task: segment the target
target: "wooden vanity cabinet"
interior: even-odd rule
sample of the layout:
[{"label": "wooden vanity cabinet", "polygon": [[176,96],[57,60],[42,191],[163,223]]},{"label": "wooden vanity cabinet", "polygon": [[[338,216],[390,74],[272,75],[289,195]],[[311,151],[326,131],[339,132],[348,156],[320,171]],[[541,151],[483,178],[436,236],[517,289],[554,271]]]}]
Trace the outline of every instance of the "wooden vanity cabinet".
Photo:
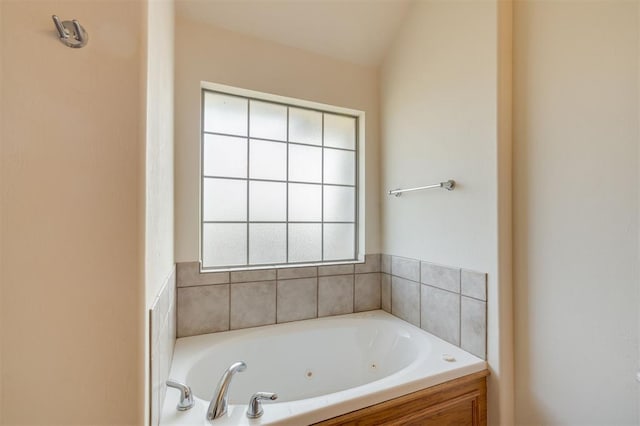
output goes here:
[{"label": "wooden vanity cabinet", "polygon": [[486,378],[489,370],[484,370],[400,397],[323,421],[315,424],[323,426],[350,425],[366,426],[371,425],[423,426],[460,425],[486,426],[487,420]]}]

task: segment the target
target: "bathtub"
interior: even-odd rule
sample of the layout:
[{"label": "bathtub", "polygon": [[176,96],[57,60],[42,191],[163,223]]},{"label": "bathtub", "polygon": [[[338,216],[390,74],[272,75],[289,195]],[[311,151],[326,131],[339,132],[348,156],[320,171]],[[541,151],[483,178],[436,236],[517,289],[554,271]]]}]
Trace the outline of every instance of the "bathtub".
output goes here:
[{"label": "bathtub", "polygon": [[[484,361],[422,330],[383,311],[373,311],[177,339],[170,375],[171,379],[183,382],[192,387],[196,405],[188,411],[176,411],[180,393],[171,387],[167,390],[160,421],[160,425],[305,425],[327,419],[486,369]],[[206,420],[207,407],[223,371],[235,361],[245,361],[248,369],[234,376],[229,393],[229,408],[226,416],[210,422]],[[264,416],[250,421],[245,415],[250,396],[257,391],[278,393],[278,401],[264,403]]]}]

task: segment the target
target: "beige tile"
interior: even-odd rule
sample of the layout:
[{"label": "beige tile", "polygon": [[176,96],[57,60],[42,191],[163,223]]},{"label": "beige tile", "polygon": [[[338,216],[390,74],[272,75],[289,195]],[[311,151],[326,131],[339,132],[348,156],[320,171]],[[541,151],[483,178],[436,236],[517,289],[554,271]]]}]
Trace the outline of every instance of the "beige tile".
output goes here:
[{"label": "beige tile", "polygon": [[224,285],[218,285],[191,287],[179,288],[177,298],[177,336],[180,337],[196,335],[229,330],[229,284]]},{"label": "beige tile", "polygon": [[276,269],[264,269],[262,270],[233,271],[232,271],[230,275],[230,279],[232,283],[241,282],[272,281],[276,279]]},{"label": "beige tile", "polygon": [[487,320],[486,315],[487,304],[485,302],[462,296],[461,305],[461,348],[483,359],[486,359]]},{"label": "beige tile", "polygon": [[157,425],[166,391],[166,381],[168,377],[172,360],[176,336],[176,327],[175,284],[176,277],[175,268],[162,287],[150,312],[150,332],[152,337],[150,355],[150,366],[152,374],[151,381],[151,423]]},{"label": "beige tile", "polygon": [[159,333],[164,331],[166,321],[170,311],[174,305],[175,301],[175,281],[176,277],[175,273],[175,269],[174,269],[165,282],[161,287],[160,291],[155,300],[150,310],[150,324],[151,346],[155,346],[159,340]]},{"label": "beige tile", "polygon": [[345,264],[343,265],[338,265],[322,266],[318,267],[318,276],[327,276],[335,275],[354,274],[354,264]]},{"label": "beige tile", "polygon": [[276,281],[261,281],[263,282],[240,283],[231,285],[231,301],[230,324],[230,329],[238,329],[273,324],[276,322]]},{"label": "beige tile", "polygon": [[375,273],[357,274],[355,276],[354,305],[355,312],[359,312],[371,310],[380,309],[381,303],[381,283],[380,272]]},{"label": "beige tile", "polygon": [[447,291],[426,285],[421,285],[421,328],[455,345],[460,345],[460,295]]},{"label": "beige tile", "polygon": [[316,277],[318,273],[317,272],[317,267],[292,267],[288,268],[282,268],[277,270],[277,280],[286,279],[307,278],[312,277]]},{"label": "beige tile", "polygon": [[381,272],[388,274],[391,274],[391,256],[386,254],[381,254]]},{"label": "beige tile", "polygon": [[[177,320],[176,315],[176,307],[177,306],[173,305],[170,310],[167,319],[167,333],[170,339],[173,346],[175,346],[176,339],[177,335],[176,324]],[[171,352],[171,360],[173,356],[173,352]]]},{"label": "beige tile", "polygon": [[196,286],[229,283],[229,272],[212,272],[200,273],[199,269],[200,267],[199,262],[185,262],[176,264],[177,272],[177,286],[179,287]]},{"label": "beige tile", "polygon": [[157,302],[149,311],[149,325],[150,329],[149,332],[151,337],[151,341],[150,345],[152,348],[158,345],[162,324],[163,326],[163,318],[160,314]]},{"label": "beige tile", "polygon": [[339,275],[341,276],[320,277],[318,280],[318,315],[319,317],[352,313],[353,309],[354,275]]},{"label": "beige tile", "polygon": [[420,263],[418,260],[400,257],[396,256],[392,256],[391,260],[392,262],[391,271],[393,276],[395,276],[417,282],[419,282],[420,276]]},{"label": "beige tile", "polygon": [[304,278],[300,279],[285,280],[277,282],[277,322],[279,323],[313,318],[317,317],[317,278]]},{"label": "beige tile", "polygon": [[453,292],[460,293],[460,269],[425,262],[421,262],[421,283],[436,287]]},{"label": "beige tile", "polygon": [[174,345],[170,340],[168,334],[164,334],[159,350],[159,381],[158,386],[159,390],[158,395],[158,408],[161,410],[166,392],[166,382],[169,377],[172,356]]},{"label": "beige tile", "polygon": [[177,285],[176,276],[176,269],[174,269],[167,283],[167,292],[168,298],[169,310],[173,307],[175,310],[176,296],[176,289]]},{"label": "beige tile", "polygon": [[158,347],[151,352],[150,360],[151,380],[151,397],[150,401],[151,407],[151,425],[156,426],[159,424],[160,410],[161,409],[160,392],[161,385],[160,380],[160,364]]},{"label": "beige tile", "polygon": [[461,272],[461,295],[472,297],[481,300],[486,301],[487,274],[463,269]]},{"label": "beige tile", "polygon": [[355,273],[367,273],[380,272],[380,254],[366,254],[365,257],[365,263],[359,263],[355,264]]},{"label": "beige tile", "polygon": [[381,308],[385,311],[391,313],[391,275],[382,272],[381,277]]},{"label": "beige tile", "polygon": [[392,292],[391,296],[392,310],[392,314],[406,321],[419,327],[420,325],[420,292],[419,283],[404,279],[393,275],[392,280]]}]

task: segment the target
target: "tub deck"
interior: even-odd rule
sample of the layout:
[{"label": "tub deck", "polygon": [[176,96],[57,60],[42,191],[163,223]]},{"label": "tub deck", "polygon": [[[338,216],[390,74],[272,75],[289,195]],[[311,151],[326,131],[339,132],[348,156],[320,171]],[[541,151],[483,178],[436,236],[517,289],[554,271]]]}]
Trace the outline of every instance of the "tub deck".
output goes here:
[{"label": "tub deck", "polygon": [[[178,412],[175,407],[180,395],[177,390],[167,389],[160,425],[301,425],[318,423],[349,413],[402,397],[476,373],[486,375],[486,362],[475,356],[383,311],[373,311],[361,313],[315,319],[178,339],[170,375],[171,379],[185,382],[194,389],[196,405],[190,411]],[[283,336],[298,336],[299,341],[292,341],[286,345],[300,345],[314,349],[307,352],[315,359],[299,360],[299,364],[279,372],[279,380],[261,383],[257,377],[255,387],[249,374],[242,379],[249,382],[250,387],[238,380],[236,394],[244,388],[254,391],[269,391],[289,395],[284,402],[265,403],[265,414],[259,419],[249,420],[245,415],[247,405],[237,401],[247,399],[246,395],[231,401],[227,415],[210,423],[205,418],[209,395],[204,392],[213,393],[220,375],[229,360],[212,367],[212,371],[193,370],[195,365],[215,364],[215,359],[230,351],[238,351],[230,359],[247,361],[248,371],[258,372],[269,369],[276,359],[269,360],[268,343],[262,343],[263,353],[249,362],[251,343],[275,341]],[[384,373],[368,382],[358,381],[351,387],[342,383],[329,393],[316,394],[296,381],[296,369],[327,367],[321,363],[346,363],[357,370],[371,352],[383,357],[386,364],[396,361],[402,364],[399,369],[387,365]],[[327,355],[336,351],[336,345],[316,342],[315,336],[325,335],[326,330],[348,330],[357,330],[357,349],[350,348],[345,354],[356,351],[349,359],[327,361]],[[308,393],[301,400],[291,396],[296,388]],[[325,383],[317,392],[331,388]],[[344,378],[334,373],[336,383]],[[336,342],[343,338],[342,345],[346,344],[343,337],[336,337]],[[263,357],[267,360],[263,366],[259,362]],[[296,363],[296,356],[286,361]],[[313,347],[314,342],[319,344],[318,348]],[[387,347],[387,353],[382,352]]]}]

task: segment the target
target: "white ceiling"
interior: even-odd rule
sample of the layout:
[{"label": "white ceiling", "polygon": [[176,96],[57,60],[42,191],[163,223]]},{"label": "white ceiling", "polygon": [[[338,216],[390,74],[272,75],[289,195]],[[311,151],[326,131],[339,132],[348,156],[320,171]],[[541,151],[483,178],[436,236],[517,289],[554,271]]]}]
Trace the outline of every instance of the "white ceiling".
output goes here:
[{"label": "white ceiling", "polygon": [[411,0],[176,0],[176,11],[179,16],[249,35],[358,64],[372,66],[378,65],[408,10]]}]

